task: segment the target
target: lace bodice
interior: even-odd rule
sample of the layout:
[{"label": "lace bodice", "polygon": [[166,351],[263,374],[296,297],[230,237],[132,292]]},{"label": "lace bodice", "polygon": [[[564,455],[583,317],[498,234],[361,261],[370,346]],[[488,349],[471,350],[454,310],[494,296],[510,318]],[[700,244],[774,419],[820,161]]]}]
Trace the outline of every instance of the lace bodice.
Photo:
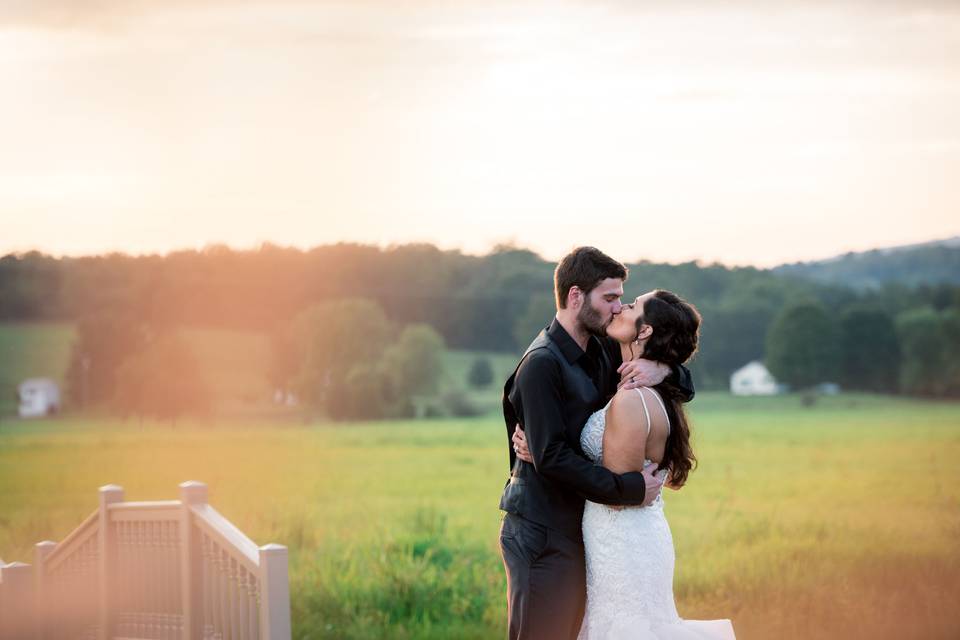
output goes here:
[{"label": "lace bodice", "polygon": [[597,465],[602,464],[603,444],[603,436],[605,425],[605,415],[606,411],[609,406],[609,402],[604,408],[593,413],[589,416],[581,432],[580,443],[584,453],[590,461]]},{"label": "lace bodice", "polygon": [[[581,432],[580,441],[581,447],[584,453],[590,461],[597,465],[601,465],[603,460],[603,437],[605,429],[605,420],[606,412],[610,405],[609,401],[604,408],[595,412],[588,417]],[[652,464],[651,460],[645,458],[645,464]]]}]

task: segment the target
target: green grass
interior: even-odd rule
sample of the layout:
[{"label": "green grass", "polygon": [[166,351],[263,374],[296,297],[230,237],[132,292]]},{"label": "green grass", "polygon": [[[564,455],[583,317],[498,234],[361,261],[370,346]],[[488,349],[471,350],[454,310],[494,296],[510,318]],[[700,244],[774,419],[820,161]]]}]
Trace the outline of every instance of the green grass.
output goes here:
[{"label": "green grass", "polygon": [[[505,581],[495,542],[500,515],[495,505],[507,471],[504,429],[496,417],[481,419],[309,426],[157,424],[80,420],[0,423],[0,557],[30,561],[34,542],[61,539],[96,507],[96,487],[113,482],[126,487],[128,499],[170,499],[183,479],[199,479],[210,484],[211,503],[258,543],[278,542],[289,546],[295,638],[489,638],[503,635]],[[684,489],[665,497],[677,551],[676,594],[681,615],[692,618],[732,617],[740,640],[776,638],[953,638],[960,625],[960,544],[960,405],[847,395],[824,399],[806,409],[795,396],[745,399],[704,393],[690,407],[700,465]]]},{"label": "green grass", "polygon": [[[504,383],[517,364],[519,355],[461,350],[446,351],[444,359],[444,374],[441,380],[440,393],[452,390],[463,390],[472,404],[485,414],[499,413],[502,409],[501,400]],[[469,370],[477,358],[485,358],[489,360],[493,371],[493,382],[485,388],[471,388],[467,381]]]}]

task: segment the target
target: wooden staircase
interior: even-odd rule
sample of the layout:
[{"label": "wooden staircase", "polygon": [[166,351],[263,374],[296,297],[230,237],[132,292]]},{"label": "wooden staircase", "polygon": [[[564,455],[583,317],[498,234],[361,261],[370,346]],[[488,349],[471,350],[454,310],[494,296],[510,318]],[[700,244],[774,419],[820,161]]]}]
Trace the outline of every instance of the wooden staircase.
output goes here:
[{"label": "wooden staircase", "polygon": [[0,640],[273,640],[289,640],[291,634],[286,546],[272,544],[258,546],[207,503],[207,486],[197,481],[180,484],[180,500],[145,502],[124,502],[122,488],[113,484],[99,488],[99,507],[60,543],[45,541],[35,544],[35,565],[0,563]]}]

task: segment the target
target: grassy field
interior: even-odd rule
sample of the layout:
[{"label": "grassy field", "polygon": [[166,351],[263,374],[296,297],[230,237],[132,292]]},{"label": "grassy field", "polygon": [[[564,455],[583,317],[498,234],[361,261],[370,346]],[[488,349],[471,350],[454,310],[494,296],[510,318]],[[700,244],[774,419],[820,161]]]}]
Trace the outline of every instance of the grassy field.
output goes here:
[{"label": "grassy field", "polygon": [[[495,543],[500,515],[495,505],[506,474],[505,435],[497,418],[312,426],[148,424],[80,420],[0,423],[0,557],[30,561],[34,542],[61,539],[96,507],[96,487],[113,482],[125,486],[128,499],[170,499],[183,479],[199,479],[210,484],[211,503],[260,544],[277,541],[290,547],[292,601],[295,638],[489,638],[503,635],[505,582]],[[740,640],[832,638],[955,638],[960,622],[960,444],[960,405],[841,395],[804,408],[797,397],[745,399],[703,393],[692,405],[696,447],[701,464],[684,490],[665,496],[677,550],[676,594],[681,615],[692,618],[732,617]]]}]

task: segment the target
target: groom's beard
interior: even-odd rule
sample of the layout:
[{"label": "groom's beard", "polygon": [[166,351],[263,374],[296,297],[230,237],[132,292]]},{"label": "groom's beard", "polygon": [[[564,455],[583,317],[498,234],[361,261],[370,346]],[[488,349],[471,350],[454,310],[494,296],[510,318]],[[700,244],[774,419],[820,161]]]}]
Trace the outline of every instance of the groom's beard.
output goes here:
[{"label": "groom's beard", "polygon": [[589,304],[584,304],[578,314],[578,320],[588,333],[600,337],[604,337],[608,334],[606,330],[607,325],[604,321],[603,314],[595,309]]}]

